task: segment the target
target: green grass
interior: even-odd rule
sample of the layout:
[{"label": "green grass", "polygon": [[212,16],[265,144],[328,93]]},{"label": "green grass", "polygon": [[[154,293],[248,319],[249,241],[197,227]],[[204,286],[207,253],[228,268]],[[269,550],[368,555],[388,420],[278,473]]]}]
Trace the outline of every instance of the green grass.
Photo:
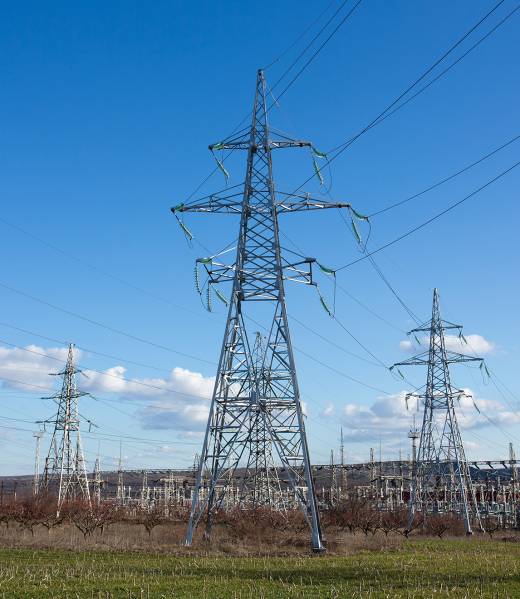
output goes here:
[{"label": "green grass", "polygon": [[396,551],[360,552],[347,557],[324,556],[320,557],[258,558],[171,556],[164,554],[136,553],[72,552],[48,550],[0,549],[0,597],[13,598],[155,598],[286,598],[374,598],[491,597],[495,598],[520,597],[520,546],[512,543],[494,542],[469,539],[452,541],[411,541]]}]

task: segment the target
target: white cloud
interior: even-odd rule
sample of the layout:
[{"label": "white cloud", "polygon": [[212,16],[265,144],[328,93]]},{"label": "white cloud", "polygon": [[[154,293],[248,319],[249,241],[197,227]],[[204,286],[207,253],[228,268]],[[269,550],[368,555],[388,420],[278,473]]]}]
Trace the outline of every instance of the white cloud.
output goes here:
[{"label": "white cloud", "polygon": [[176,429],[185,430],[190,433],[202,430],[206,425],[209,413],[210,402],[188,403],[171,398],[167,399],[157,400],[153,402],[148,406],[139,410],[138,415],[141,421],[142,426],[146,429]]},{"label": "white cloud", "polygon": [[[414,412],[419,425],[421,420],[423,404],[419,404],[419,412],[416,412],[416,400],[410,398],[408,411],[406,404],[406,392],[402,391],[394,395],[379,397],[369,406],[362,406],[350,403],[343,405],[339,416],[344,429],[344,438],[354,442],[377,441],[382,438],[389,440],[393,438],[404,439],[411,425]],[[466,396],[461,396],[455,405],[457,418],[461,430],[469,430],[491,425],[489,418],[498,425],[508,425],[520,423],[520,413],[513,411],[498,401],[475,397],[471,389],[465,389]]]},{"label": "white cloud", "polygon": [[[124,366],[116,365],[101,372],[85,369],[77,381],[79,389],[95,394],[111,394],[128,401],[144,401],[149,403],[136,413],[144,428],[155,429],[178,429],[188,431],[192,427],[196,433],[206,422],[209,409],[209,400],[213,392],[214,378],[179,367],[174,368],[167,377],[141,378],[127,378],[127,370]],[[67,359],[68,348],[44,348],[34,345],[30,345],[25,348],[10,348],[0,347],[0,385],[4,388],[11,388],[31,393],[48,394],[57,389],[56,377],[49,376],[49,373],[56,373],[63,369]],[[82,353],[75,349],[75,357],[78,362]]]},{"label": "white cloud", "polygon": [[326,417],[330,417],[334,415],[335,413],[335,408],[333,404],[329,402],[328,402],[326,406],[323,410],[321,414],[322,416]]},{"label": "white cloud", "polygon": [[[36,345],[29,345],[24,348],[10,348],[0,347],[0,379],[2,387],[20,390],[27,392],[43,392],[54,389],[56,379],[48,374],[59,372],[63,367],[67,359],[68,348],[49,348],[45,349]],[[76,350],[75,355],[78,359],[82,353]],[[38,390],[39,386],[44,389]]]},{"label": "white cloud", "polygon": [[[457,335],[451,335],[447,334],[445,337],[445,344],[447,350],[464,354],[476,355],[480,357],[493,352],[496,347],[494,343],[477,334],[464,335],[467,343]],[[402,350],[408,353],[413,353],[427,349],[429,344],[429,336],[416,337],[400,341],[399,345]]]}]

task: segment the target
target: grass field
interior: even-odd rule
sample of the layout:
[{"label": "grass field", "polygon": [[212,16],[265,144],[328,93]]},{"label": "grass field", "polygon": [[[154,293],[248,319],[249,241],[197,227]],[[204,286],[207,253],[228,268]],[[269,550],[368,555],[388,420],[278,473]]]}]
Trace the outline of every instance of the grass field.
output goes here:
[{"label": "grass field", "polygon": [[147,553],[85,552],[15,549],[0,549],[0,597],[13,598],[168,598],[302,598],[390,598],[475,597],[504,598],[520,597],[520,544],[470,539],[455,540],[414,540],[393,551],[361,551],[346,557],[268,557],[177,556]]}]

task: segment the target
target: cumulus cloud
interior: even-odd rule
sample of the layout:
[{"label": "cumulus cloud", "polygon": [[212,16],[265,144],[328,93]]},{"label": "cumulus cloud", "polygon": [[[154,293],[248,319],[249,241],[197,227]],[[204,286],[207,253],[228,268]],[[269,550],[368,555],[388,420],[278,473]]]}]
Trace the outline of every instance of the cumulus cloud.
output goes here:
[{"label": "cumulus cloud", "polygon": [[130,378],[126,376],[127,369],[122,366],[116,366],[100,372],[89,370],[83,370],[87,377],[82,383],[82,388],[93,393],[115,393],[129,398],[156,397],[161,397],[166,394],[174,393],[180,396],[191,397],[198,399],[210,399],[214,383],[214,378],[205,377],[200,373],[177,367],[173,369],[168,377],[138,378]]},{"label": "cumulus cloud", "polygon": [[[149,429],[177,429],[187,431],[191,429],[196,433],[206,423],[209,410],[209,404],[215,379],[180,367],[173,368],[167,377],[132,378],[127,375],[127,368],[118,364],[100,372],[87,369],[82,370],[85,376],[78,379],[78,385],[82,390],[94,394],[112,394],[124,401],[147,404],[136,412],[143,427]],[[36,345],[30,345],[25,348],[10,348],[0,347],[0,385],[4,388],[11,388],[27,392],[44,394],[56,389],[56,377],[51,377],[48,373],[56,373],[63,369],[67,359],[68,348],[43,348]],[[82,356],[81,351],[75,350],[75,357],[78,363]]]},{"label": "cumulus cloud", "polygon": [[[445,335],[445,344],[447,350],[464,354],[470,354],[480,356],[492,353],[496,347],[494,343],[477,334],[465,335],[466,343],[456,335]],[[414,353],[428,348],[429,340],[428,335],[416,338],[412,338],[400,341],[400,349],[408,353]]]},{"label": "cumulus cloud", "polygon": [[[25,391],[33,391],[37,392],[39,387],[44,387],[41,391],[50,390],[55,386],[55,379],[48,374],[59,372],[63,367],[67,359],[68,348],[43,348],[36,345],[29,345],[24,348],[10,348],[0,347],[0,382],[3,388],[10,388]],[[76,351],[76,357],[80,358],[81,352]]]},{"label": "cumulus cloud", "polygon": [[[394,395],[378,397],[371,405],[365,406],[349,403],[342,406],[339,417],[344,429],[344,439],[356,442],[376,441],[382,439],[402,438],[409,430],[417,405],[413,399],[409,399],[409,410],[407,409],[406,392],[402,391]],[[489,415],[493,422],[499,425],[508,425],[520,423],[520,414],[508,408],[498,401],[475,397],[474,393],[469,389],[464,389],[465,394],[456,401],[456,413],[459,425],[462,430],[476,429],[490,425]],[[417,414],[422,415],[422,403]]]},{"label": "cumulus cloud", "polygon": [[334,415],[335,413],[335,408],[333,404],[329,402],[328,402],[321,414],[322,416],[326,417],[330,417]]}]

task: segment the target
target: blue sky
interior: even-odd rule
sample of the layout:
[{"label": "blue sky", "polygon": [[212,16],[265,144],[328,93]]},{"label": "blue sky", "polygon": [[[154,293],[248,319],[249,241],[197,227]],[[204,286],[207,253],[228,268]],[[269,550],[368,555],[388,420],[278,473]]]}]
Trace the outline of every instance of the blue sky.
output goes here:
[{"label": "blue sky", "polygon": [[[89,467],[99,451],[104,467],[113,467],[123,433],[123,453],[127,467],[173,467],[189,465],[199,447],[208,401],[193,396],[207,396],[216,367],[225,320],[224,308],[206,314],[193,287],[193,260],[233,241],[239,221],[229,216],[189,215],[186,220],[197,241],[190,249],[168,208],[186,199],[215,165],[206,146],[228,134],[251,108],[256,69],[276,59],[324,9],[323,19],[265,74],[273,85],[339,3],[282,1],[259,4],[205,2],[4,4],[0,7],[1,209],[2,269],[0,279],[0,474],[32,471],[34,421],[51,416],[54,406],[38,397],[49,394],[54,379],[46,375],[60,367],[65,341],[82,347],[78,362],[88,375],[78,382],[96,397],[82,399],[81,411],[100,427],[84,437]],[[509,440],[520,445],[517,371],[518,355],[518,191],[520,168],[514,171],[445,216],[376,256],[382,271],[408,305],[424,320],[430,315],[432,287],[439,287],[445,318],[462,324],[500,382],[484,381],[479,372],[459,365],[452,370],[455,385],[471,389],[478,405],[495,423],[491,424],[469,404],[459,408],[463,434],[470,457],[504,458]],[[368,214],[411,195],[471,163],[520,133],[518,64],[518,12],[440,80],[381,125],[366,133],[323,173],[332,197]],[[270,113],[271,124],[328,151],[361,130],[495,4],[488,2],[370,2],[365,0]],[[380,447],[389,459],[410,452],[406,433],[413,415],[402,407],[406,385],[383,369],[348,353],[373,361],[323,310],[313,289],[288,286],[287,297],[313,461],[328,461],[330,450],[338,448],[340,425],[344,427],[348,459],[367,459],[369,447]],[[413,322],[366,260],[338,273],[338,284],[364,306],[337,289],[336,308],[340,322],[386,365],[410,356],[402,342]],[[374,248],[404,233],[487,182],[519,160],[520,140],[454,180],[405,205],[373,218],[369,247]],[[327,266],[338,267],[361,256],[337,210],[280,217],[282,230],[292,242]],[[313,173],[307,151],[274,156],[276,187],[289,192]],[[508,1],[452,55],[456,58],[516,6]],[[229,161],[230,185],[242,182],[245,165],[243,155]],[[217,172],[200,190],[199,195],[224,188],[223,176]],[[317,197],[324,192],[314,179],[305,187]],[[421,385],[426,373],[416,368],[409,379]],[[324,278],[319,284],[332,302],[332,286]],[[300,325],[299,320],[328,339],[334,346]],[[348,375],[382,391],[354,383]],[[45,454],[50,435],[41,442]]]}]

